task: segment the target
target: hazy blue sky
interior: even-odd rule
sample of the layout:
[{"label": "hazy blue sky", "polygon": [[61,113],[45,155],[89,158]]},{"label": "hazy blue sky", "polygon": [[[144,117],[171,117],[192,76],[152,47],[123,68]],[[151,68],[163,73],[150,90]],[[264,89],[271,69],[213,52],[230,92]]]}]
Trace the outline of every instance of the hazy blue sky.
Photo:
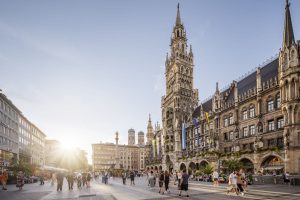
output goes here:
[{"label": "hazy blue sky", "polygon": [[[0,87],[3,91],[28,118],[47,134],[48,138],[71,142],[91,152],[91,143],[104,142],[114,142],[114,132],[119,130],[121,143],[127,143],[127,129],[132,128],[146,132],[148,114],[151,113],[153,121],[161,121],[160,98],[165,92],[164,83],[164,63],[166,54],[169,50],[171,32],[175,22],[177,1],[165,0],[108,1],[93,0],[29,1],[0,0]],[[216,80],[221,88],[276,54],[281,46],[282,38],[285,0],[188,0],[180,1],[181,17],[187,31],[188,43],[192,44],[195,58],[194,84],[199,90],[200,99],[205,99],[214,92]],[[300,0],[291,0],[291,11],[296,40],[300,38]]]}]

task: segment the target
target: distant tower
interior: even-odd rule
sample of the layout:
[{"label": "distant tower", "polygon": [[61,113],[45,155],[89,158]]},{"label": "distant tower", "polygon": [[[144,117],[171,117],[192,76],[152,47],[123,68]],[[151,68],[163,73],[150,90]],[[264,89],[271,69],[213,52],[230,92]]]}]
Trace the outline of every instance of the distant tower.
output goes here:
[{"label": "distant tower", "polygon": [[120,169],[120,163],[118,151],[118,145],[119,135],[117,131],[115,134],[116,135],[115,139],[116,143],[116,151],[115,155],[116,153],[115,158],[116,160],[115,169]]},{"label": "distant tower", "polygon": [[135,145],[135,130],[131,128],[131,129],[128,130],[128,145]]},{"label": "distant tower", "polygon": [[141,146],[145,145],[144,136],[144,132],[143,131],[139,131],[138,134],[138,145]]},{"label": "distant tower", "polygon": [[151,116],[149,113],[149,117],[147,129],[147,145],[151,145],[152,144],[152,140],[154,136],[153,127],[151,121]]}]

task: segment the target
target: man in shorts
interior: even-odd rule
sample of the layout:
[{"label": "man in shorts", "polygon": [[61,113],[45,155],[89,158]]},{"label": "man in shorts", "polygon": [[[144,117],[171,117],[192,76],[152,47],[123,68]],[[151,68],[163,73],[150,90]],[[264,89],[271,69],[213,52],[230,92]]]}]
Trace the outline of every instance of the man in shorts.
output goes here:
[{"label": "man in shorts", "polygon": [[214,187],[219,186],[219,180],[218,182],[219,177],[219,173],[215,170],[212,175],[213,181],[213,185]]},{"label": "man in shorts", "polygon": [[183,172],[181,182],[181,186],[179,196],[181,196],[181,193],[183,190],[186,191],[187,197],[189,197],[188,190],[188,185],[189,175],[186,173],[186,169],[183,169]]}]

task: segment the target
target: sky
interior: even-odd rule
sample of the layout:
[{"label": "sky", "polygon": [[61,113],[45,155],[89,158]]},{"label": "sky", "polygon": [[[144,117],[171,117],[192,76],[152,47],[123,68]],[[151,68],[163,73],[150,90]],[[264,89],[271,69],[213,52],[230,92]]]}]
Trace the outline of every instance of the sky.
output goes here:
[{"label": "sky", "polygon": [[[143,130],[146,134],[148,118],[151,112],[152,123],[161,122],[161,96],[165,94],[164,66],[166,54],[169,50],[171,33],[175,23],[177,3],[180,3],[181,18],[187,32],[188,44],[192,44],[194,56],[194,87],[199,89],[199,97],[202,102],[214,93],[216,81],[221,89],[277,54],[282,43],[285,0],[183,0],[179,1],[167,0],[105,0],[88,0],[34,1],[0,0],[0,89],[22,112],[25,116],[45,133],[48,139],[56,139],[65,144],[71,144],[87,151],[91,163],[91,143],[114,142],[115,132],[119,131],[121,144],[127,144],[127,130],[134,127],[136,133]],[[295,39],[300,39],[300,12],[300,0],[290,0]]]}]

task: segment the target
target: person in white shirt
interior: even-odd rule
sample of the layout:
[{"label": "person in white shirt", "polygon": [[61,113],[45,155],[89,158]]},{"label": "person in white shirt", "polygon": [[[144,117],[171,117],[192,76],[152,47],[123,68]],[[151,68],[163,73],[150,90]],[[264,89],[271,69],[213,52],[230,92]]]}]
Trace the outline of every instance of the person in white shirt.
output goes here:
[{"label": "person in white shirt", "polygon": [[218,182],[219,178],[219,173],[215,170],[212,174],[213,181],[213,185],[214,187],[219,186],[219,180]]},{"label": "person in white shirt", "polygon": [[238,194],[237,187],[237,174],[236,176],[237,172],[235,171],[233,171],[229,176],[229,180],[228,184],[229,186],[227,190],[227,194],[230,192],[236,192],[234,193]]}]

